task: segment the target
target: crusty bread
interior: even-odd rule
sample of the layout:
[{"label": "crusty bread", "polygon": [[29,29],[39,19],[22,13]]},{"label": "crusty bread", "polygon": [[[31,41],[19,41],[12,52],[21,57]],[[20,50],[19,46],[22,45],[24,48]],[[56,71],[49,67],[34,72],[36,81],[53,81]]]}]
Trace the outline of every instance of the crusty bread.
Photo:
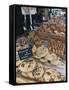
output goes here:
[{"label": "crusty bread", "polygon": [[49,42],[48,47],[49,50],[53,52],[62,57],[63,57],[64,53],[65,47],[63,42],[55,39],[51,39]]}]

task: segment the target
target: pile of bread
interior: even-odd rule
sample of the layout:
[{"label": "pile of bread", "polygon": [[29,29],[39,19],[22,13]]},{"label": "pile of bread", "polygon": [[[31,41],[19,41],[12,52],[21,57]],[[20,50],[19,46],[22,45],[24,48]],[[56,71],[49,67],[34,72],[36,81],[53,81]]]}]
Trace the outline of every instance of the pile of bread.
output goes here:
[{"label": "pile of bread", "polygon": [[37,30],[35,33],[36,38],[37,36],[41,39],[39,40],[46,40],[47,39],[49,43],[49,47],[48,45],[49,50],[50,50],[58,55],[60,55],[62,57],[64,55],[65,43],[65,34],[66,30],[65,29],[65,25],[62,19],[62,17],[56,16],[52,18],[47,22],[43,23]]},{"label": "pile of bread", "polygon": [[50,52],[51,50],[54,54],[55,53],[62,58],[64,57],[65,47],[65,45],[62,41],[54,39],[50,39],[48,44],[48,48]]},{"label": "pile of bread", "polygon": [[44,37],[39,37],[41,38],[45,38],[43,39],[47,38],[44,36],[48,34],[48,33],[52,33],[57,35],[61,37],[65,35],[65,30],[66,32],[65,27],[65,25],[62,19],[62,17],[57,16],[53,17],[49,20],[47,21],[49,22],[44,22],[37,30],[36,34],[39,36],[42,36],[42,33]]},{"label": "pile of bread", "polygon": [[[53,69],[44,67],[42,64],[35,60],[36,59],[31,58],[30,60],[24,60],[19,63],[17,67],[19,68],[17,69],[21,71],[21,77],[25,79],[28,79],[28,82],[24,81],[26,82],[24,82],[22,79],[21,84],[22,82],[23,81],[23,83],[28,83],[29,81],[29,83],[34,82],[50,82],[59,81],[63,81],[64,80],[64,76],[62,75],[61,74],[61,73]],[[17,78],[17,83],[18,81],[18,76]],[[19,82],[20,84],[20,81]],[[30,81],[31,81],[32,82],[30,82]]]},{"label": "pile of bread", "polygon": [[49,51],[50,50],[43,45],[39,46],[38,48],[34,45],[32,49],[34,59],[35,58],[39,60],[37,61],[40,61],[44,63],[45,65],[45,63],[49,64],[58,65],[60,62],[60,57],[58,56],[54,53]]}]

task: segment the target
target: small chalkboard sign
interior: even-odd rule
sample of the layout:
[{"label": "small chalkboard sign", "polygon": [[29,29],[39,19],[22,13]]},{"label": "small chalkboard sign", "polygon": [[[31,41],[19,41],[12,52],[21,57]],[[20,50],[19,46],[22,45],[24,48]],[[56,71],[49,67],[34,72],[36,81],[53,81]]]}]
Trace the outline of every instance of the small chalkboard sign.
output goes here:
[{"label": "small chalkboard sign", "polygon": [[20,60],[27,58],[32,56],[32,48],[29,44],[29,47],[18,51],[19,56]]}]

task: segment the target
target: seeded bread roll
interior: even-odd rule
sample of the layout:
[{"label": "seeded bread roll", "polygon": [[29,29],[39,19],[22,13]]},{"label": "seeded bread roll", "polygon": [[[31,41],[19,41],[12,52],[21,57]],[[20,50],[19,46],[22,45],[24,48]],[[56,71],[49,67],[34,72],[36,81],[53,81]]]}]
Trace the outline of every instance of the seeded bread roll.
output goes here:
[{"label": "seeded bread roll", "polygon": [[53,53],[50,54],[49,52],[45,57],[46,62],[47,62],[54,65],[60,64],[59,63],[60,58],[55,54]]},{"label": "seeded bread roll", "polygon": [[45,82],[49,82],[56,81],[61,81],[62,79],[61,74],[57,71],[53,69],[50,69],[50,68],[46,70],[44,76],[43,77]]},{"label": "seeded bread roll", "polygon": [[35,68],[36,64],[35,60],[31,60],[27,61],[23,61],[20,65],[19,69],[23,72],[27,72],[31,71]]},{"label": "seeded bread roll", "polygon": [[48,53],[48,48],[47,48],[43,45],[41,46],[36,49],[35,56],[40,58],[45,57]]},{"label": "seeded bread roll", "polygon": [[44,73],[44,70],[42,64],[38,63],[37,64],[34,70],[33,71],[28,73],[28,75],[30,78],[37,79],[41,78]]},{"label": "seeded bread roll", "polygon": [[33,41],[35,45],[37,48],[43,44],[43,40],[41,40],[39,36],[35,35],[33,39],[35,40]]}]

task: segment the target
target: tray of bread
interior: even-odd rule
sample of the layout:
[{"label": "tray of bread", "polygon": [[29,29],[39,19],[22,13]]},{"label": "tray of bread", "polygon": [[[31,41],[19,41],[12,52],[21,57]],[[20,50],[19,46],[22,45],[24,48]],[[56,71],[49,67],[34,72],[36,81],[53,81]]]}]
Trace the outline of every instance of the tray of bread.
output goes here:
[{"label": "tray of bread", "polygon": [[[64,81],[65,79],[64,75],[61,73],[60,74],[60,70],[58,70],[55,68],[54,67],[52,68],[43,64],[37,60],[33,58],[29,58],[27,61],[27,59],[25,60],[19,61],[21,62],[17,65],[16,74],[17,72],[17,77],[23,78],[22,77],[26,79],[31,80],[35,82],[35,81],[38,82],[49,82],[60,81]],[[17,60],[17,62],[18,62],[18,61]]]}]

